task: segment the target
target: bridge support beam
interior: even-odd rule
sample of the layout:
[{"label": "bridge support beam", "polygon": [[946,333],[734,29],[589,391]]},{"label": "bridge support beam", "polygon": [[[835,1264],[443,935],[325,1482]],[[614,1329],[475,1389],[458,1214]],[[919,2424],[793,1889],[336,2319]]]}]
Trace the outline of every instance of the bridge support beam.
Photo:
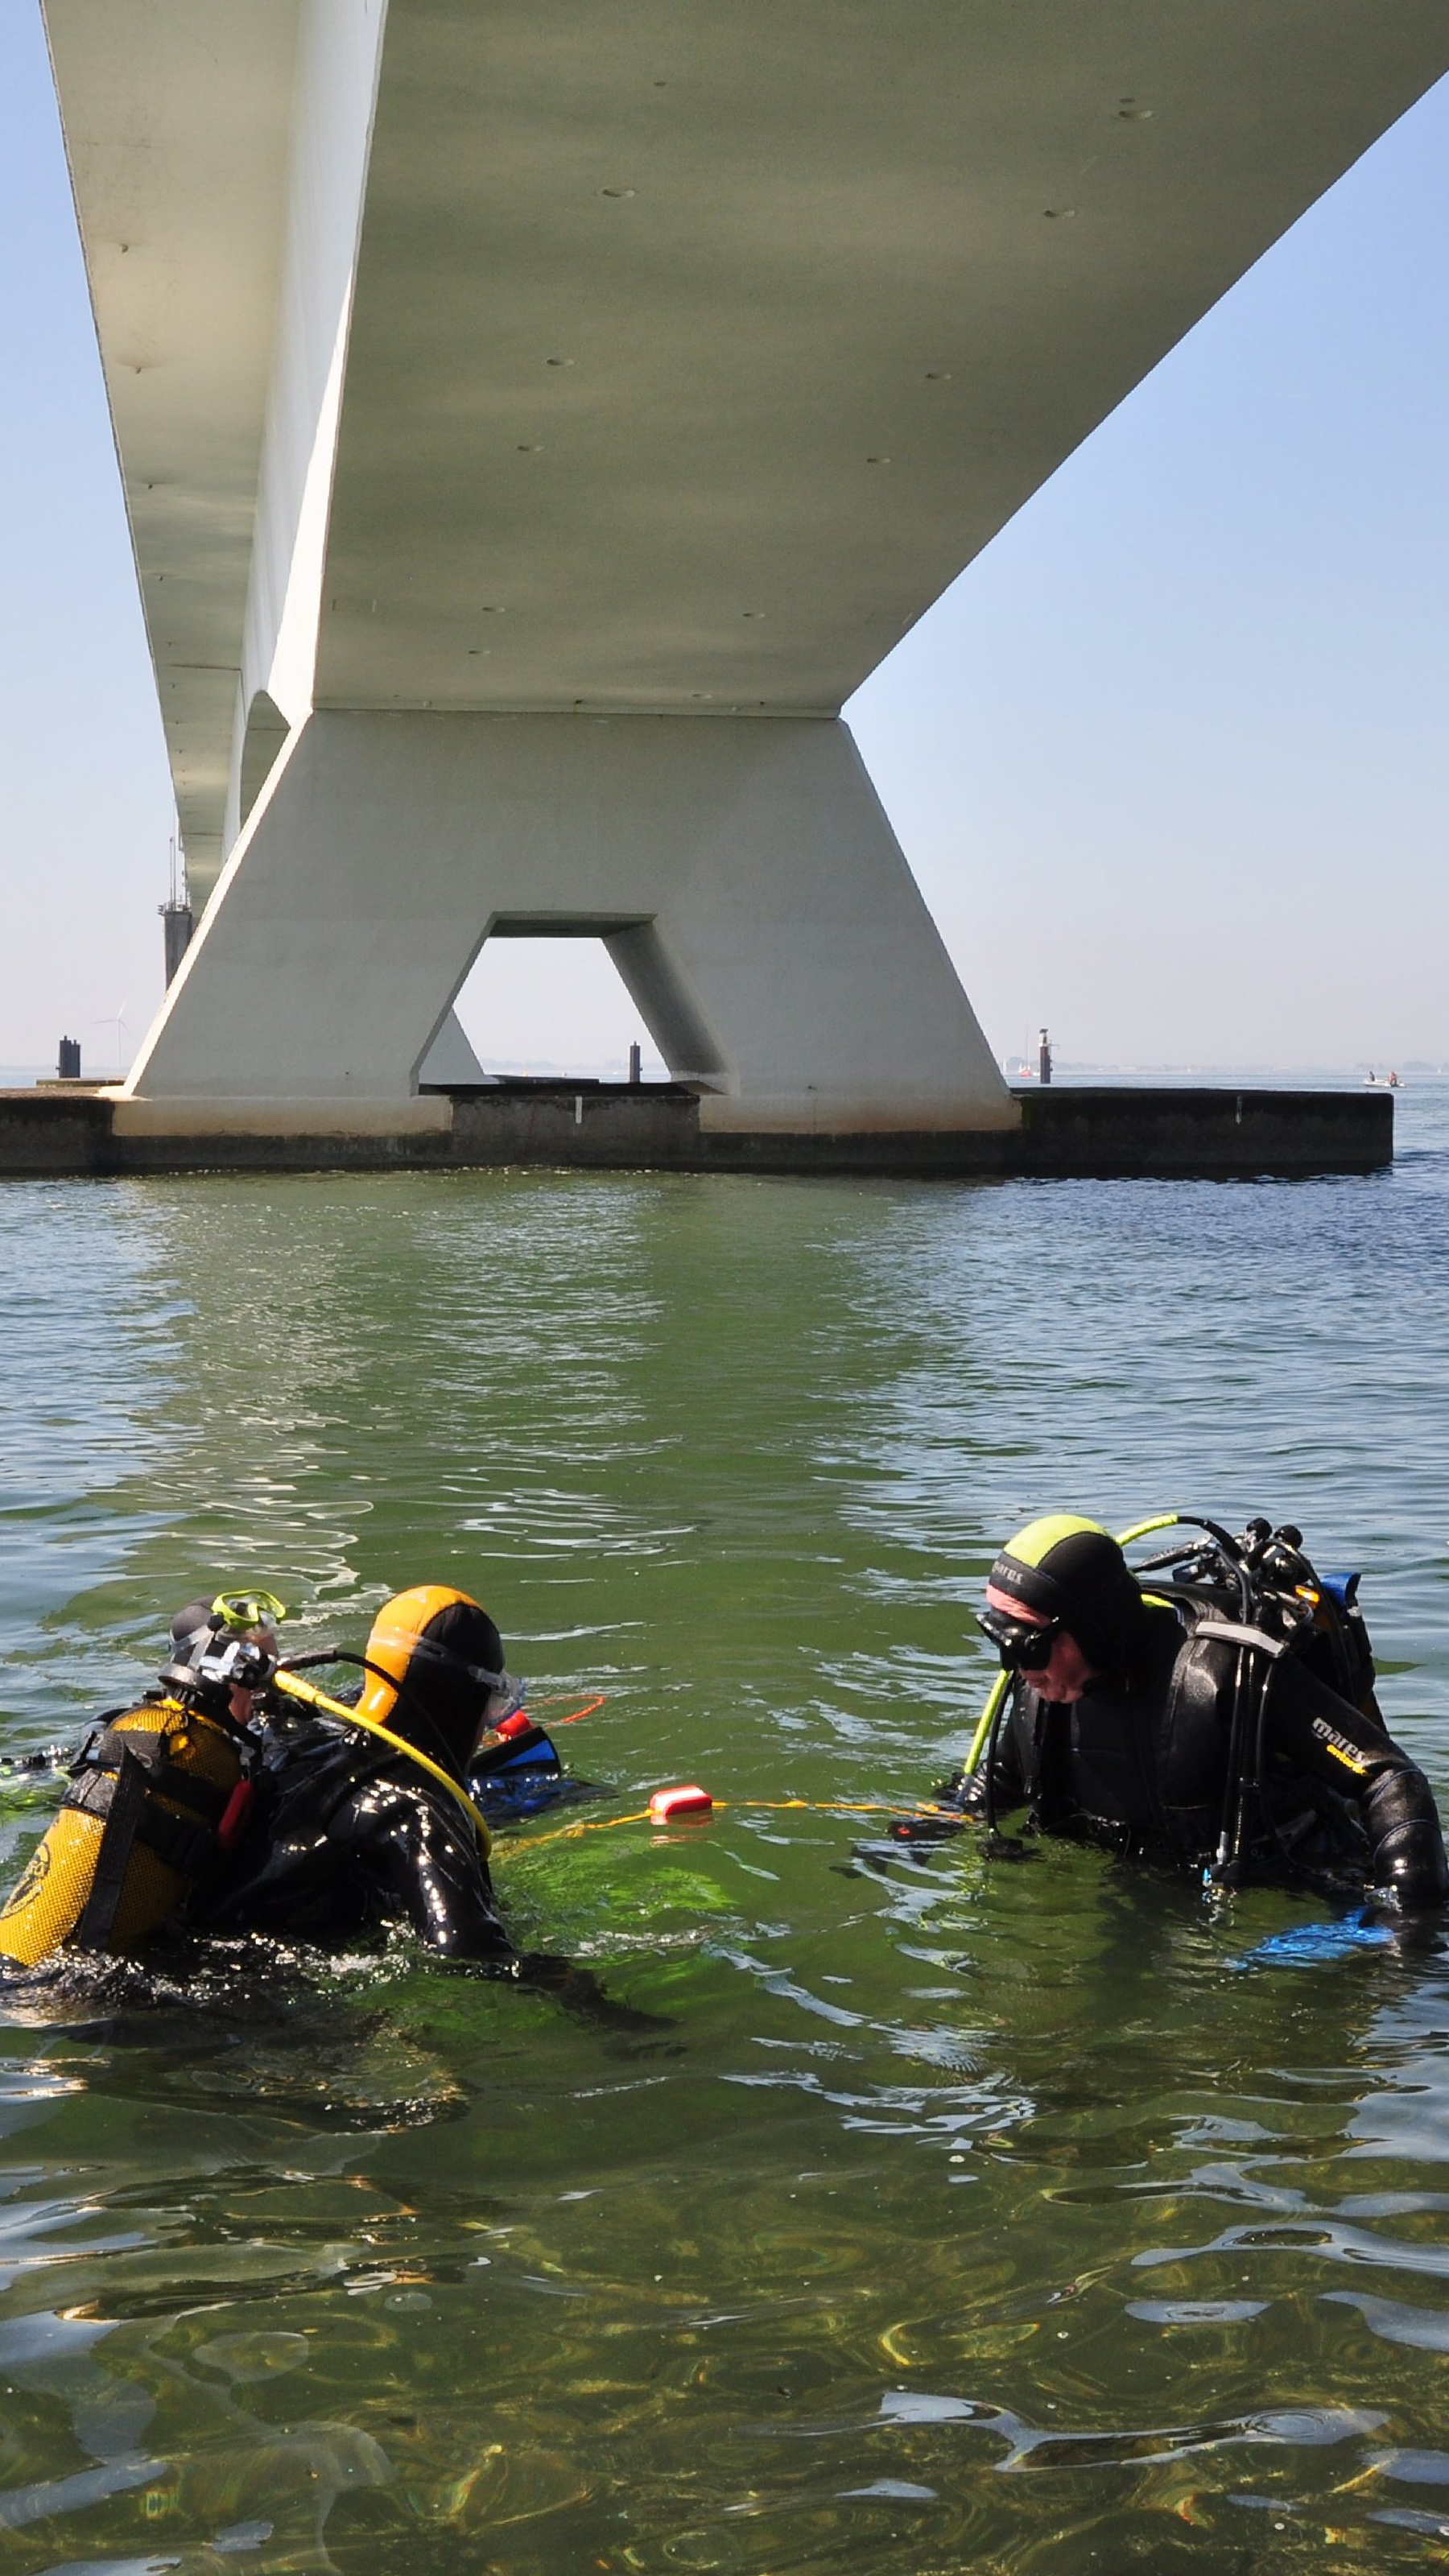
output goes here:
[{"label": "bridge support beam", "polygon": [[883,1133],[1012,1128],[1019,1118],[849,735],[839,720],[346,711],[314,713],[293,735],[259,795],[127,1086],[131,1095],[179,1110],[228,1103],[227,1120],[272,1119],[278,1102],[325,1104],[332,1130],[407,1101],[481,944],[491,936],[600,935],[673,1075],[702,1085],[701,1127],[718,1132]]}]

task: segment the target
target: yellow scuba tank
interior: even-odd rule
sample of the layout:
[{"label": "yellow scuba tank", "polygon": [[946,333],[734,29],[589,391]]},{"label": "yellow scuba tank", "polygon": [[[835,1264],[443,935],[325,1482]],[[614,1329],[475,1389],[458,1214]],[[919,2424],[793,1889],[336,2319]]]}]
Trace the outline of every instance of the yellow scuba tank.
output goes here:
[{"label": "yellow scuba tank", "polygon": [[103,1952],[128,1949],[161,1924],[229,1840],[249,1795],[238,1732],[228,1721],[168,1697],[121,1712],[97,1728],[72,1767],[73,1788],[0,1912],[0,1955],[26,1966],[35,1966],[63,1942]]}]

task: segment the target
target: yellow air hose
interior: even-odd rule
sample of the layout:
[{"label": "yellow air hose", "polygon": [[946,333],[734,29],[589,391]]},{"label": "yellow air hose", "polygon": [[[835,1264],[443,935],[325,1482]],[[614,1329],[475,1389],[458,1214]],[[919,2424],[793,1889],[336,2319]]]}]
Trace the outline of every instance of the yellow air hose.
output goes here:
[{"label": "yellow air hose", "polygon": [[994,1721],[1012,1677],[1004,1668],[996,1677],[989,1692],[974,1734],[964,1767],[966,1776],[974,1776],[983,1753]]},{"label": "yellow air hose", "polygon": [[485,1860],[491,1851],[491,1834],[483,1813],[457,1781],[426,1754],[375,1719],[362,1715],[358,1709],[335,1699],[300,1677],[279,1667],[272,1677],[272,1687],[298,1702],[317,1709],[372,1736],[421,1769],[441,1785],[466,1812],[477,1831]]}]

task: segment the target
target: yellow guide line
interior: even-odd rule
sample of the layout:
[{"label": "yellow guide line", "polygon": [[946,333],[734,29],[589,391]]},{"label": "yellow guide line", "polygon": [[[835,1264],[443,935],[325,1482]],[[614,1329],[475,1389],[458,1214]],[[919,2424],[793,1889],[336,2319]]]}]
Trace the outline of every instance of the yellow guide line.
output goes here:
[{"label": "yellow guide line", "polygon": [[[713,1799],[711,1812],[718,1815],[733,1806],[749,1812],[801,1812],[850,1815],[883,1815],[907,1818],[941,1816],[956,1818],[957,1810],[932,1802],[919,1802],[909,1805],[893,1802],[812,1801],[800,1798],[780,1800],[749,1798],[732,1801]],[[556,1839],[571,1838],[587,1833],[654,1821],[648,1809],[610,1818],[582,1820],[512,1845],[513,1851],[532,1850]],[[664,1831],[707,1820],[701,1811],[693,1816],[657,1826],[657,1830]]]}]

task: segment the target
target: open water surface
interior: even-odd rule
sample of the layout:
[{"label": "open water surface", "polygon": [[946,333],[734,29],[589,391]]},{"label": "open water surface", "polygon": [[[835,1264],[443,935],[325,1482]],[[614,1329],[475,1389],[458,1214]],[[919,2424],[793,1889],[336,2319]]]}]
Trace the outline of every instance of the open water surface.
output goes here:
[{"label": "open water surface", "polygon": [[[1263,1892],[1222,1906],[1074,1847],[986,1863],[975,1843],[862,1857],[881,1820],[823,1803],[910,1801],[960,1753],[990,1668],[967,1614],[997,1538],[1042,1508],[1291,1516],[1326,1569],[1361,1564],[1391,1719],[1449,1794],[1449,1517],[1443,1396],[1449,1344],[1449,1095],[1408,1091],[1393,1174],[1320,1183],[947,1186],[541,1175],[9,1184],[0,1195],[3,1746],[64,1742],[146,1679],[171,1610],[206,1585],[268,1583],[298,1608],[297,1642],[358,1641],[385,1592],[418,1579],[458,1580],[491,1606],[538,1701],[607,1700],[566,1738],[575,1766],[616,1794],[504,1838],[496,1875],[519,1940],[576,1955],[659,2029],[613,2031],[410,1955],[262,1963],[222,1953],[193,1980],[0,1995],[0,2571],[638,2571],[1281,2570],[1435,2565],[1449,2526],[1449,1961],[1441,1948],[1335,1943],[1324,1907]],[[729,1802],[702,1828],[615,1822],[679,1778]],[[44,1826],[59,1784],[10,1782],[3,1798],[7,1874]]]}]

